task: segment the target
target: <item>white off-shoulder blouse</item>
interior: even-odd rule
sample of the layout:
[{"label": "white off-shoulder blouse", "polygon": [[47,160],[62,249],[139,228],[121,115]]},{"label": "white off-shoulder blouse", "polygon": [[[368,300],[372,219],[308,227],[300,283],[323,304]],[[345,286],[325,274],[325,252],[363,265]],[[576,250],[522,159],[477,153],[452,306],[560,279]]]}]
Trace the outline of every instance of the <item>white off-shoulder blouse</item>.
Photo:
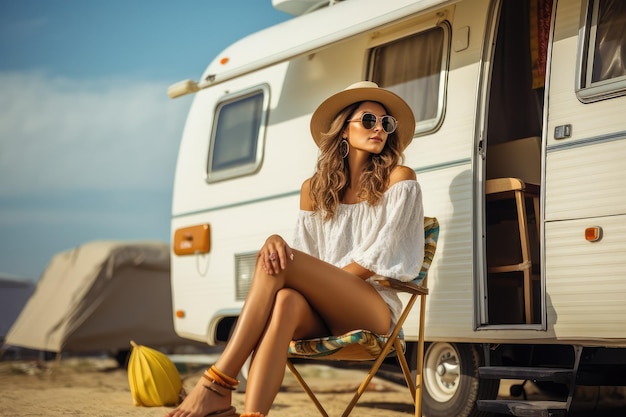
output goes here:
[{"label": "white off-shoulder blouse", "polygon": [[322,213],[301,210],[297,222],[292,247],[341,268],[354,262],[376,274],[366,281],[374,287],[389,306],[394,324],[402,310],[401,301],[394,290],[376,283],[375,278],[386,277],[410,282],[418,275],[423,260],[424,248],[423,211],[421,189],[418,182],[414,180],[404,180],[392,185],[384,194],[382,199],[378,205],[373,206],[366,202],[339,205],[332,219],[324,221]]}]

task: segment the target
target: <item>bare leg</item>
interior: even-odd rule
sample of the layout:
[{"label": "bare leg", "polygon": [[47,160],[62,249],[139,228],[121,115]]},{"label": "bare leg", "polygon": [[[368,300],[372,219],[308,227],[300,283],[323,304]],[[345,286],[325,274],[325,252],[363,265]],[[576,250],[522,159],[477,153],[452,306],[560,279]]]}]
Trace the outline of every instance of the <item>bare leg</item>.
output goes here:
[{"label": "bare leg", "polygon": [[332,334],[341,334],[357,328],[363,328],[379,333],[386,333],[390,326],[390,313],[387,305],[373,287],[354,275],[301,252],[295,251],[294,260],[288,263],[286,269],[277,275],[267,275],[259,265],[256,270],[254,280],[233,335],[216,365],[221,370],[230,375],[236,375],[249,355],[258,343],[262,333],[266,327],[278,289],[291,288],[302,294],[312,308],[321,318]]},{"label": "bare leg", "polygon": [[289,289],[281,289],[277,294],[273,310],[267,327],[255,352],[248,379],[245,402],[245,412],[260,412],[267,415],[283,380],[287,356],[287,346],[292,339],[298,339],[323,336],[329,333],[325,325],[303,296],[295,290]]},{"label": "bare leg", "polygon": [[[216,367],[228,375],[237,375],[247,358],[256,346],[262,347],[261,336],[271,327],[269,321],[278,291],[284,288],[290,288],[302,295],[332,334],[340,334],[361,327],[377,333],[386,333],[390,325],[390,313],[388,307],[374,288],[357,276],[298,251],[294,251],[294,259],[286,264],[285,269],[275,274],[268,274],[258,261],[255,273],[254,280],[233,334],[223,353],[216,363]],[[167,415],[171,417],[203,417],[212,411],[227,408],[223,402],[224,398],[217,398],[213,393],[201,386],[202,380],[197,385],[180,407]],[[250,378],[266,379],[279,366],[284,366],[284,360],[271,355],[259,356],[257,351],[253,365],[256,375]],[[280,339],[281,347],[285,356],[288,343],[296,329],[292,326],[292,335],[282,334],[272,336]],[[273,400],[278,390],[275,383],[262,393]],[[274,364],[275,359],[281,363]]]}]

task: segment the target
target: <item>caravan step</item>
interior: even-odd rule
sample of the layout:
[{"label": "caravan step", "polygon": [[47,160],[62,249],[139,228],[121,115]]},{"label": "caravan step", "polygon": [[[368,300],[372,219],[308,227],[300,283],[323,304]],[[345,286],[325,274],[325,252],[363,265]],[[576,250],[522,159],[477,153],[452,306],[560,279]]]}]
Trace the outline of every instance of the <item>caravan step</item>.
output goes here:
[{"label": "caravan step", "polygon": [[477,400],[477,410],[506,415],[524,417],[563,417],[567,415],[567,410],[566,402],[554,401],[528,401],[506,400]]},{"label": "caravan step", "polygon": [[536,381],[551,381],[559,383],[570,383],[573,377],[573,370],[565,368],[522,367],[479,367],[479,374],[481,378],[490,379],[516,379]]}]

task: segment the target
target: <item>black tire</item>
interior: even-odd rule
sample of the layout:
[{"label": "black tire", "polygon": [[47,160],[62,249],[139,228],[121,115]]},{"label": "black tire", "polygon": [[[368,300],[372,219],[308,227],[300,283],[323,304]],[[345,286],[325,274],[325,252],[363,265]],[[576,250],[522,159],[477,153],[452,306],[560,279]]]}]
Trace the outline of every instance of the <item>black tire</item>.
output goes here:
[{"label": "black tire", "polygon": [[491,414],[476,410],[476,401],[480,399],[496,399],[499,386],[499,380],[479,380],[478,369],[482,362],[482,350],[480,345],[438,342],[429,344],[425,352],[424,358],[422,414],[426,417],[485,417]]}]

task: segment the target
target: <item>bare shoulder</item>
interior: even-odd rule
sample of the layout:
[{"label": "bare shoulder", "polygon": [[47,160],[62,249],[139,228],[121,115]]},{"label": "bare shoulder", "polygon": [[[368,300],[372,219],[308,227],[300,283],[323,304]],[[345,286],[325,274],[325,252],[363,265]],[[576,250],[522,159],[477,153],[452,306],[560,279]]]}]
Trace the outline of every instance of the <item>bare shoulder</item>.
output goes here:
[{"label": "bare shoulder", "polygon": [[393,185],[398,182],[406,180],[416,180],[416,175],[414,170],[406,166],[398,165],[393,170],[390,175],[390,179],[389,186]]},{"label": "bare shoulder", "polygon": [[309,178],[302,183],[300,194],[300,210],[313,211],[314,208],[312,198],[311,200],[310,191],[311,187],[310,183],[311,179]]}]

